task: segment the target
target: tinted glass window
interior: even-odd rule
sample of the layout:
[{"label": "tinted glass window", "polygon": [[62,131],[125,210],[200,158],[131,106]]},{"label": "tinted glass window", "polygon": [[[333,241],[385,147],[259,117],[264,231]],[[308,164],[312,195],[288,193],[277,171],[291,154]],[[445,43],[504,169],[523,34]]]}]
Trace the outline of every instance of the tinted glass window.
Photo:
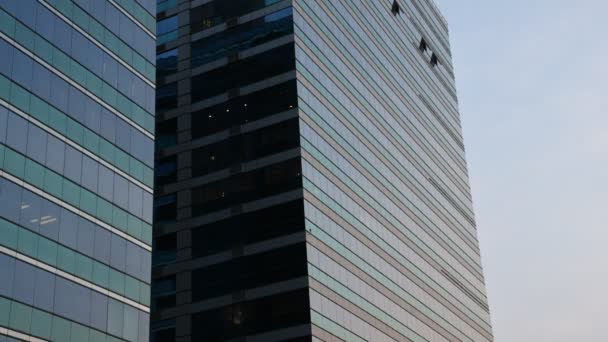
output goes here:
[{"label": "tinted glass window", "polygon": [[304,212],[302,200],[284,204],[234,216],[230,218],[201,226],[192,230],[192,252],[194,256],[200,257],[221,252],[232,248],[236,240],[244,245],[254,243],[304,230]]},{"label": "tinted glass window", "polygon": [[178,49],[171,49],[173,50],[166,51],[157,55],[156,60],[157,73],[157,77],[164,76],[173,73],[177,71],[178,55]]},{"label": "tinted glass window", "polygon": [[171,193],[170,195],[154,198],[154,218],[155,222],[158,222],[171,220],[175,220],[177,210],[176,195]]},{"label": "tinted glass window", "polygon": [[196,41],[192,43],[192,66],[195,67],[211,61],[255,46],[288,34],[293,33],[292,8],[287,8],[282,10],[268,15],[248,23],[243,24],[201,40]]},{"label": "tinted glass window", "polygon": [[158,21],[157,22],[157,45],[159,45],[173,40],[177,38],[178,18],[177,16],[174,16]]},{"label": "tinted glass window", "polygon": [[169,119],[171,120],[159,121],[156,126],[156,130],[155,143],[157,148],[162,148],[174,145],[177,143],[177,119]]},{"label": "tinted glass window", "polygon": [[167,320],[161,320],[163,321],[155,320],[152,321],[150,327],[150,342],[166,342],[175,340],[175,333],[176,323],[174,319]]},{"label": "tinted glass window", "polygon": [[166,110],[174,108],[177,106],[177,83],[172,83],[167,85],[166,85],[156,89],[156,110]]},{"label": "tinted glass window", "polygon": [[161,186],[173,182],[175,182],[177,173],[177,169],[176,156],[165,158],[158,161],[155,168],[155,186]]},{"label": "tinted glass window", "polygon": [[196,301],[253,288],[302,276],[306,274],[306,251],[305,244],[300,244],[263,253],[237,258],[225,263],[217,264],[201,269],[196,270],[192,272],[192,279],[193,299]]},{"label": "tinted glass window", "polygon": [[192,204],[195,215],[199,215],[214,210],[254,200],[260,198],[273,195],[301,187],[301,168],[299,159],[293,159],[288,161],[283,162],[250,172],[237,174],[227,179],[217,182],[209,184],[193,189],[192,194]]},{"label": "tinted glass window", "polygon": [[227,129],[234,125],[241,125],[268,116],[297,107],[297,100],[296,81],[294,80],[250,94],[238,97],[227,102],[201,110],[192,114],[192,135],[196,138]]},{"label": "tinted glass window", "polygon": [[198,85],[192,89],[192,100],[197,101],[220,94],[234,88],[237,88],[260,81],[286,72],[295,69],[295,53],[293,44],[288,44],[263,53],[229,64],[225,66],[197,76],[192,77],[192,84]]},{"label": "tinted glass window", "polygon": [[153,255],[153,264],[154,266],[167,263],[174,261],[176,256],[177,242],[177,238],[175,233],[158,237],[155,238],[153,244],[154,251]]},{"label": "tinted glass window", "polygon": [[217,0],[195,8],[191,10],[191,17],[190,22],[192,27],[192,31],[195,32],[209,28],[219,24],[224,21],[230,18],[240,16],[249,12],[271,5],[280,1],[281,0]]},{"label": "tinted glass window", "polygon": [[310,321],[308,291],[305,289],[238,303],[228,306],[199,313],[192,316],[193,341],[222,341],[241,336],[251,335],[282,328],[299,325]]},{"label": "tinted glass window", "polygon": [[163,278],[155,280],[152,285],[151,292],[152,301],[151,303],[152,309],[161,310],[170,307],[175,306],[176,284],[176,280],[174,275],[169,277]]},{"label": "tinted glass window", "polygon": [[223,141],[193,150],[192,155],[193,175],[196,176],[212,172],[229,167],[232,163],[249,161],[299,146],[298,120],[294,119],[287,121],[245,134],[235,136]]}]

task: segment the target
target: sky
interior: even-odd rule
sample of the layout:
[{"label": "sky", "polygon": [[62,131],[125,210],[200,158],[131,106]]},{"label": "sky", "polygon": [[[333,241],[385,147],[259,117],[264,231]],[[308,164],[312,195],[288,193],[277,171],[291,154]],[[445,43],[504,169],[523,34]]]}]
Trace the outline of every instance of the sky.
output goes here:
[{"label": "sky", "polygon": [[497,342],[596,342],[608,342],[608,37],[608,1],[602,0],[435,0],[449,23],[452,48],[468,163],[494,331]]}]

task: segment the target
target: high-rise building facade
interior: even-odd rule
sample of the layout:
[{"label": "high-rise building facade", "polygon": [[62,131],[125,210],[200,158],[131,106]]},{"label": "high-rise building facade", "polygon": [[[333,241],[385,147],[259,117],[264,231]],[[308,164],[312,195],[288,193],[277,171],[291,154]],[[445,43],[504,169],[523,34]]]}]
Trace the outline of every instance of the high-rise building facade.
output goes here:
[{"label": "high-rise building facade", "polygon": [[152,236],[152,220],[155,105],[155,4],[153,0],[0,0],[0,341],[148,341]]},{"label": "high-rise building facade", "polygon": [[431,0],[363,1],[335,0],[201,0],[164,2],[158,14],[157,145],[151,336],[153,341],[387,341],[493,341],[470,192],[446,22]]}]

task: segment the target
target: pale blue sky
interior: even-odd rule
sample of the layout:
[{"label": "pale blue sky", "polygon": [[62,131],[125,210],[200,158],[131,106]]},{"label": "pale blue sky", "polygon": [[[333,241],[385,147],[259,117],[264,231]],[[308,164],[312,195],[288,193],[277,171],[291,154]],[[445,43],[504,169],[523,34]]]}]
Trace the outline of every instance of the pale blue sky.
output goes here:
[{"label": "pale blue sky", "polygon": [[498,342],[608,342],[608,36],[608,1],[602,0],[489,0],[435,0],[449,22],[464,133],[495,335]]}]

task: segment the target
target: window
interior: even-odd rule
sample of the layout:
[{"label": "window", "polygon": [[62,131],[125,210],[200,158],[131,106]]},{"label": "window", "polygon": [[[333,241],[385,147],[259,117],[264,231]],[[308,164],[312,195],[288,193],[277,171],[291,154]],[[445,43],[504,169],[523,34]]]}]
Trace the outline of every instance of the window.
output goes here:
[{"label": "window", "polygon": [[166,51],[161,53],[156,56],[157,77],[160,77],[168,75],[177,71],[178,59],[178,49],[171,49],[173,50]]},{"label": "window", "polygon": [[152,322],[150,328],[150,342],[165,342],[174,341],[175,337],[176,323],[174,319],[169,320],[158,321],[158,320]]},{"label": "window", "polygon": [[[177,107],[177,83],[172,83],[167,85],[166,85],[156,89],[156,95],[157,93],[156,102],[156,110],[168,110]],[[210,88],[213,85],[209,85]]]},{"label": "window", "polygon": [[152,254],[153,260],[153,266],[157,266],[175,261],[176,256],[177,244],[177,237],[175,233],[161,236],[155,238],[153,244],[154,253]]},{"label": "window", "polygon": [[428,47],[425,39],[423,38],[422,38],[419,45],[419,49],[421,52],[425,52],[426,51]]},{"label": "window", "polygon": [[176,305],[176,280],[174,275],[156,280],[152,283],[151,294],[151,299],[152,297],[151,306],[152,310],[160,310],[168,308]]},{"label": "window", "polygon": [[232,248],[234,241],[239,241],[245,245],[262,241],[304,230],[304,215],[303,202],[299,200],[246,213],[223,220],[204,225],[200,227],[193,229],[192,234],[192,252],[194,256],[199,257],[205,256],[221,252]]},{"label": "window", "polygon": [[392,6],[391,10],[392,14],[396,16],[397,15],[400,13],[400,6],[397,1],[398,0],[394,0]]},{"label": "window", "polygon": [[177,169],[176,156],[171,156],[158,161],[155,168],[155,184],[157,187],[173,182],[175,182],[177,173]]},{"label": "window", "polygon": [[166,120],[157,122],[156,128],[155,143],[158,149],[174,145],[177,143],[177,119]]},{"label": "window", "polygon": [[431,57],[430,64],[434,67],[438,65],[440,63],[438,58],[436,54],[434,52]]},{"label": "window", "polygon": [[177,39],[178,20],[178,16],[171,16],[171,17],[161,20],[157,22],[157,46],[171,41]]},{"label": "window", "polygon": [[170,194],[170,195],[154,198],[154,218],[155,222],[167,221],[176,219],[177,206],[176,202],[177,198],[176,194]]}]

